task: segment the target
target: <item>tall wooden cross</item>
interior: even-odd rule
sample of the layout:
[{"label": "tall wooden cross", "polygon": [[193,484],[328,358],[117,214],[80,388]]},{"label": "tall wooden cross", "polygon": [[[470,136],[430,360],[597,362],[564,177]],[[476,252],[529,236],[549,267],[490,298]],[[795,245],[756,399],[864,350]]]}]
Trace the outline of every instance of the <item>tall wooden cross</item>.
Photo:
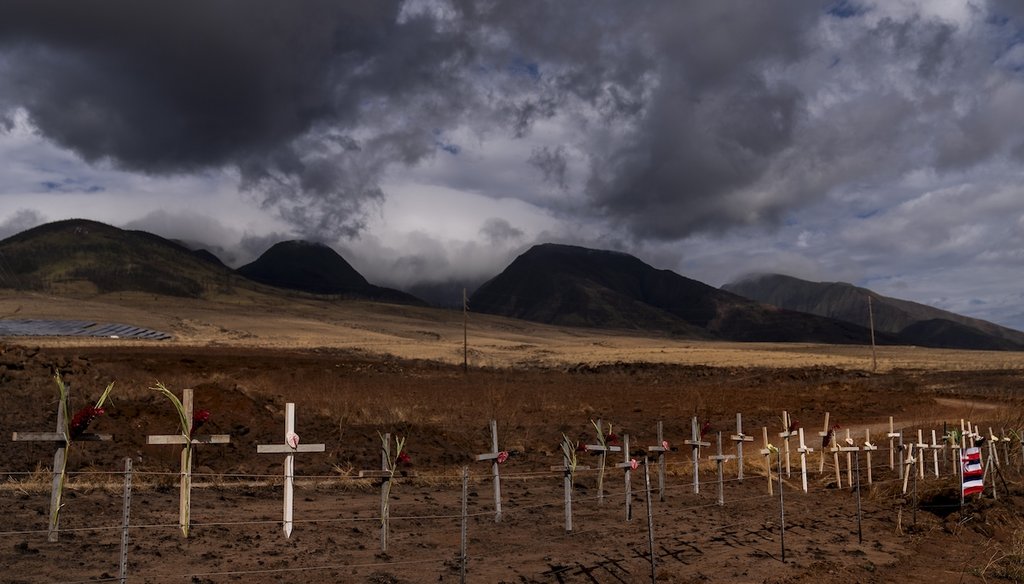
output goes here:
[{"label": "tall wooden cross", "polygon": [[723,465],[727,460],[736,458],[736,455],[723,455],[722,450],[722,432],[717,432],[717,455],[709,456],[709,460],[716,462],[717,466],[718,487],[717,494],[718,496],[717,501],[719,506],[724,506],[724,480]]},{"label": "tall wooden cross", "polygon": [[918,475],[920,479],[925,479],[925,454],[930,448],[930,444],[924,441],[923,434],[923,430],[919,428],[917,432],[917,441],[914,445],[918,452],[917,462],[918,470]]},{"label": "tall wooden cross", "polygon": [[830,416],[830,412],[825,412],[824,422],[822,431],[817,434],[822,440],[821,442],[822,446],[819,458],[819,474],[823,473],[825,462],[826,452],[832,445],[835,435],[831,427],[829,426]]},{"label": "tall wooden cross", "polygon": [[862,446],[862,449],[866,452],[867,472],[868,484],[872,485],[872,451],[879,449],[875,444],[871,443],[870,434],[870,429],[865,429],[865,441]]},{"label": "tall wooden cross", "polygon": [[615,465],[616,467],[624,470],[625,508],[625,521],[631,521],[632,513],[631,472],[639,467],[639,463],[635,458],[631,458],[629,447],[630,443],[628,434],[623,434],[622,438],[623,442],[622,450],[623,454],[623,462]]},{"label": "tall wooden cross", "polygon": [[939,478],[939,451],[944,448],[944,444],[938,442],[937,440],[936,429],[931,429],[931,442],[928,448],[932,449],[934,473],[935,478]]},{"label": "tall wooden cross", "polygon": [[895,441],[897,438],[902,439],[902,432],[898,433],[895,432],[894,424],[894,420],[891,415],[889,418],[889,431],[886,436],[889,438],[889,460],[890,470],[895,470]]},{"label": "tall wooden cross", "polygon": [[495,522],[500,522],[502,513],[501,504],[501,492],[499,466],[508,458],[509,454],[507,451],[500,451],[499,448],[497,425],[495,420],[490,420],[490,424],[492,448],[490,452],[476,456],[476,461],[483,461],[488,460],[492,461],[492,472],[494,488],[495,518]]},{"label": "tall wooden cross", "polygon": [[284,444],[257,445],[257,454],[284,454],[284,488],[283,511],[283,530],[286,538],[290,538],[293,527],[294,459],[295,453],[320,452],[325,452],[325,444],[300,444],[298,436],[295,432],[295,403],[287,403],[285,414]]},{"label": "tall wooden cross", "polygon": [[[48,542],[57,542],[59,533],[59,513],[62,506],[61,499],[62,487],[66,478],[66,460],[67,450],[72,441],[112,441],[112,436],[108,434],[101,434],[85,433],[72,437],[67,434],[68,428],[67,422],[68,416],[66,399],[58,399],[58,406],[56,427],[54,432],[12,432],[12,441],[19,442],[49,442],[56,445],[53,462],[51,494],[49,514],[48,537]],[[67,393],[70,394],[70,386]]]},{"label": "tall wooden cross", "polygon": [[791,477],[790,444],[790,438],[798,434],[793,427],[792,421],[787,411],[783,411],[782,419],[784,428],[783,432],[779,433],[779,437],[783,438],[784,442],[784,451],[785,465],[787,478]]},{"label": "tall wooden cross", "polygon": [[602,420],[598,419],[594,424],[597,432],[598,444],[587,444],[586,448],[588,452],[596,452],[599,456],[597,482],[598,503],[603,503],[604,498],[603,481],[607,455],[608,452],[618,452],[622,450],[620,446],[607,445],[604,433]]},{"label": "tall wooden cross", "polygon": [[860,446],[856,445],[851,435],[850,429],[846,428],[846,436],[843,445],[839,446],[839,451],[846,453],[847,475],[847,483],[850,488],[855,488],[853,472],[854,474],[852,455],[853,452],[859,452]]},{"label": "tall wooden cross", "polygon": [[736,454],[738,465],[737,480],[743,481],[744,465],[743,446],[744,442],[752,442],[754,438],[743,433],[742,422],[742,413],[736,413],[736,434],[730,436],[730,439],[735,442]]},{"label": "tall wooden cross", "polygon": [[658,444],[655,446],[648,446],[647,451],[657,453],[658,461],[659,500],[664,502],[665,498],[665,477],[667,470],[667,464],[666,455],[670,450],[669,443],[663,438],[663,423],[659,420],[656,427],[657,440]]},{"label": "tall wooden cross", "polygon": [[184,389],[182,403],[185,419],[187,426],[182,434],[168,435],[147,435],[147,444],[172,445],[181,445],[180,466],[179,511],[179,525],[185,538],[189,536],[190,518],[190,506],[192,463],[192,446],[198,444],[226,444],[230,442],[230,435],[223,434],[207,435],[193,435],[194,411],[193,389]]},{"label": "tall wooden cross", "polygon": [[836,482],[836,489],[842,489],[842,477],[840,459],[839,460],[840,446],[837,438],[833,433],[829,445],[829,450],[832,454],[833,458],[834,470]]},{"label": "tall wooden cross", "polygon": [[698,419],[695,415],[692,419],[691,440],[684,440],[684,444],[691,446],[692,450],[693,474],[693,492],[699,495],[699,474],[700,452],[701,446],[710,447],[710,442],[702,441],[701,437],[700,428],[698,423]]},{"label": "tall wooden cross", "polygon": [[770,496],[773,495],[773,482],[771,464],[771,455],[773,451],[773,447],[770,442],[768,436],[768,431],[767,427],[763,427],[762,430],[763,446],[759,452],[765,459],[765,463],[766,475],[768,483],[768,491]]},{"label": "tall wooden cross", "polygon": [[[390,521],[390,493],[393,479],[397,473],[396,465],[401,456],[404,439],[396,439],[396,451],[393,458],[391,454],[391,446],[392,442],[390,433],[386,433],[381,436],[381,470],[362,470],[357,474],[361,478],[381,478],[381,496],[380,500],[381,520],[380,542],[382,551],[386,553],[389,543]],[[415,473],[405,473],[409,476],[415,476]]]},{"label": "tall wooden cross", "polygon": [[804,439],[804,433],[803,428],[798,428],[799,447],[798,451],[801,457],[801,475],[802,489],[804,493],[808,493],[807,472],[807,454],[814,451],[814,449],[806,446]]},{"label": "tall wooden cross", "polygon": [[903,463],[905,467],[903,474],[903,482],[902,493],[906,494],[907,492],[909,476],[913,471],[913,466],[916,462],[914,455],[915,444],[912,442],[906,445],[907,454]]}]

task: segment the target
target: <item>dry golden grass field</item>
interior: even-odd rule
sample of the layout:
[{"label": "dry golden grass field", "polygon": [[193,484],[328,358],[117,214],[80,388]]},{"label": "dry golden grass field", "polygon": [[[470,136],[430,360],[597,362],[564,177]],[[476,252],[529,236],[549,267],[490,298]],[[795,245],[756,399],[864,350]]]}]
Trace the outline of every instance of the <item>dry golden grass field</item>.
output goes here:
[{"label": "dry golden grass field", "polygon": [[[52,446],[8,441],[2,450],[0,582],[117,581],[120,545],[122,460],[135,461],[128,582],[460,582],[461,471],[469,467],[467,582],[651,582],[651,556],[642,471],[632,473],[632,520],[625,519],[623,470],[609,467],[599,498],[595,456],[583,454],[574,484],[574,530],[565,532],[559,443],[563,438],[594,443],[592,420],[601,419],[631,439],[631,455],[641,459],[661,420],[669,445],[664,502],[655,494],[651,509],[656,582],[1018,582],[1024,575],[1024,530],[1020,441],[1002,444],[998,499],[972,500],[961,510],[949,450],[943,450],[937,479],[928,456],[925,478],[910,482],[907,495],[888,461],[888,417],[910,442],[968,419],[1002,436],[1023,429],[1024,353],[947,351],[906,347],[878,347],[874,371],[869,346],[716,343],[546,326],[470,313],[468,319],[468,370],[463,371],[463,313],[360,302],[290,301],[245,293],[199,301],[130,294],[71,298],[2,293],[0,317],[90,320],[127,323],[172,333],[174,340],[160,342],[55,337],[5,339],[0,346],[0,428],[3,432],[52,430],[56,405],[55,368],[70,382],[74,407],[88,404],[113,380],[113,402],[90,429],[115,435],[111,443],[72,443],[60,541],[48,543],[46,530]],[[177,531],[177,450],[146,443],[145,435],[174,433],[174,413],[168,401],[150,388],[158,381],[173,389],[195,388],[197,406],[212,411],[206,432],[231,434],[231,444],[197,446],[191,537]],[[837,485],[831,455],[820,472],[821,431],[825,413],[860,442],[868,429],[875,445],[872,486],[862,486],[862,540],[858,539],[856,494],[845,481]],[[760,439],[762,426],[780,448],[781,411],[789,411],[807,432],[809,488],[802,492],[796,443],[792,443],[793,474],[784,478],[786,562],[782,561],[778,490],[769,496]],[[744,481],[737,481],[735,459],[724,464],[723,505],[717,503],[717,468],[701,450],[700,492],[695,495],[688,440],[692,416],[711,426],[706,438],[734,433],[737,411],[755,442],[747,447]],[[297,456],[296,529],[289,540],[281,533],[281,456],[256,455],[256,445],[282,442],[284,403],[294,402],[303,443],[325,443],[325,453]],[[379,483],[358,477],[358,470],[380,468],[380,433],[404,437],[412,464],[392,488],[389,550],[379,549]],[[497,421],[502,449],[515,452],[502,466],[503,519],[495,524],[490,467],[473,456],[489,450],[491,419]]]}]

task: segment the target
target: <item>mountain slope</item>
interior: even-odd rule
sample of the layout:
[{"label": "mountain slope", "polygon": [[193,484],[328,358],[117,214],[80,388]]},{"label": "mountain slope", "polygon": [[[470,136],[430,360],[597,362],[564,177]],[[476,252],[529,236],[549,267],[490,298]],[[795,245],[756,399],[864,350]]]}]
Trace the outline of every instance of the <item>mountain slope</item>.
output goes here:
[{"label": "mountain slope", "polygon": [[389,302],[420,305],[424,304],[420,299],[400,291],[372,285],[341,256],[328,246],[304,241],[286,241],[275,244],[256,260],[238,269],[238,273],[254,281],[275,287],[320,294],[336,294]]},{"label": "mountain slope", "polygon": [[779,274],[755,276],[725,285],[721,289],[758,301],[788,309],[801,311],[846,321],[862,326],[870,326],[867,299],[871,298],[875,330],[897,335],[901,343],[940,348],[997,349],[1024,349],[1024,333],[985,321],[964,316],[917,303],[883,296],[869,290],[845,283],[823,282],[811,282]]},{"label": "mountain slope", "polygon": [[156,294],[185,297],[200,297],[206,289],[221,284],[231,277],[232,270],[197,255],[185,247],[147,232],[124,230],[94,221],[74,219],[41,225],[0,241],[0,286],[17,289],[100,293],[124,291],[141,291]]},{"label": "mountain slope", "polygon": [[695,338],[714,338],[751,341],[794,341],[844,343],[865,343],[870,340],[867,328],[763,305],[665,270],[658,270],[627,254],[565,245],[543,244],[532,248],[517,258],[500,274],[480,287],[469,300],[472,310],[551,324],[656,331]]}]

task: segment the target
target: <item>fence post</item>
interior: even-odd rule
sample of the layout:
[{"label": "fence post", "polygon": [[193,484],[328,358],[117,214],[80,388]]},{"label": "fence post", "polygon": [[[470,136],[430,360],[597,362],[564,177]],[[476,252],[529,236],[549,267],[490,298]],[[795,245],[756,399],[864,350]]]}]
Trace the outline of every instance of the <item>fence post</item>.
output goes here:
[{"label": "fence post", "polygon": [[467,550],[467,522],[468,516],[467,512],[468,502],[468,467],[463,467],[462,488],[461,525],[460,552],[460,580],[461,584],[465,584],[466,580]]},{"label": "fence post", "polygon": [[128,554],[129,534],[130,511],[132,491],[132,459],[126,456],[125,461],[124,476],[123,509],[121,542],[119,565],[119,584],[126,584],[127,580],[127,571],[128,567],[127,558]]},{"label": "fence post", "polygon": [[648,534],[650,555],[651,573],[651,583],[656,584],[656,567],[655,548],[653,524],[653,516],[650,478],[649,471],[648,458],[644,457],[644,475],[648,524]]}]

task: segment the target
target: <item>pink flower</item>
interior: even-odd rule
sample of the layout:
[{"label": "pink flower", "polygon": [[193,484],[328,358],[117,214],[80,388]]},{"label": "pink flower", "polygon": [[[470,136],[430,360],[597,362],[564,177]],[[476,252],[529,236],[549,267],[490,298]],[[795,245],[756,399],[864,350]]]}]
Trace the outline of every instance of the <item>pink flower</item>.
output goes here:
[{"label": "pink flower", "polygon": [[639,465],[638,461],[634,458],[630,460],[630,468],[633,470],[637,470],[639,466]]},{"label": "pink flower", "polygon": [[666,451],[670,450],[669,442],[667,440],[663,440],[662,443],[662,448]]},{"label": "pink flower", "polygon": [[299,436],[293,432],[288,434],[286,441],[289,446],[294,449],[298,447],[299,441]]},{"label": "pink flower", "polygon": [[498,464],[501,464],[505,462],[509,457],[509,452],[505,451],[502,451],[498,453],[496,460]]}]

